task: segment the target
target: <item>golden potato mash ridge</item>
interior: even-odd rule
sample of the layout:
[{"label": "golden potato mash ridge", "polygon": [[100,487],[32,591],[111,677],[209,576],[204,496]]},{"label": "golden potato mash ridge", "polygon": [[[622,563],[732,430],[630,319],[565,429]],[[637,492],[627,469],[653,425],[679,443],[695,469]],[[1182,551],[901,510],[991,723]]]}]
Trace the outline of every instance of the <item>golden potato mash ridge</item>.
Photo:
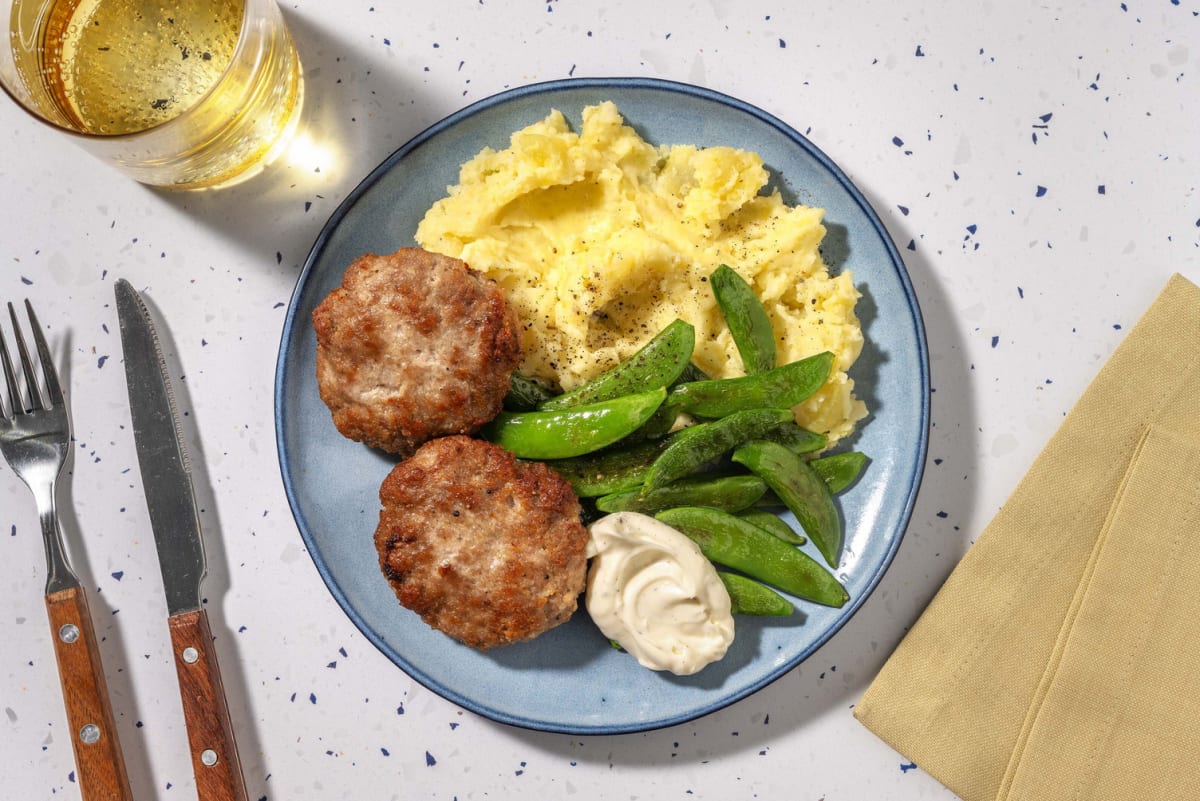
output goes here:
[{"label": "golden potato mash ridge", "polygon": [[458,183],[424,215],[415,236],[421,247],[462,259],[500,284],[523,326],[521,371],[570,389],[635,352],[644,342],[678,316],[696,326],[696,364],[715,378],[742,374],[742,363],[707,283],[707,276],[723,262],[739,272],[762,298],[777,334],[779,364],[830,349],[837,357],[828,384],[796,410],[797,422],[840,439],[867,413],[846,373],[862,350],[862,331],[854,310],[858,295],[849,269],[832,276],[818,249],[825,232],[822,209],[786,205],[777,191],[765,191],[770,177],[758,154],[730,147],[654,146],[625,123],[613,102],[583,108],[581,129],[574,133],[559,110],[513,134],[506,150],[485,149],[461,167]]}]

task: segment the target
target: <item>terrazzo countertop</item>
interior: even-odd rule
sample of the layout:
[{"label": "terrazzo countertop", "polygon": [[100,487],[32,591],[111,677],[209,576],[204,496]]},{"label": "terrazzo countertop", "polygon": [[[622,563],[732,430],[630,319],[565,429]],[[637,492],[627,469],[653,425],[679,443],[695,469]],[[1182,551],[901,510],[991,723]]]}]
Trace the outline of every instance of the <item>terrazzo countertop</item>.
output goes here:
[{"label": "terrazzo countertop", "polygon": [[[121,276],[146,293],[166,320],[197,479],[211,567],[205,589],[251,799],[705,798],[828,801],[950,799],[952,794],[853,720],[852,708],[893,648],[1003,501],[1100,366],[1175,271],[1199,282],[1200,5],[1186,2],[989,3],[571,2],[330,3],[307,0],[284,5],[306,72],[305,118],[294,148],[257,179],[221,192],[172,194],[131,183],[7,103],[0,103],[0,300],[32,299],[70,382],[76,440],[72,472],[60,487],[71,559],[89,589],[120,733],[137,798],[195,798],[164,618],[166,614],[130,430],[112,285]],[[310,248],[327,217],[378,162],[435,121],[488,95],[533,82],[593,76],[651,76],[700,85],[754,104],[798,129],[842,167],[875,208],[904,257],[927,327],[933,393],[928,461],[906,536],[883,582],[848,624],[805,662],[751,697],[689,723],[637,734],[588,736],[541,733],[496,723],[454,705],[413,681],[370,644],[329,595],[296,529],[279,475],[272,398],[278,343],[291,294]],[[77,798],[79,793],[42,597],[45,567],[33,500],[6,464],[0,464],[0,751],[7,799]]]}]

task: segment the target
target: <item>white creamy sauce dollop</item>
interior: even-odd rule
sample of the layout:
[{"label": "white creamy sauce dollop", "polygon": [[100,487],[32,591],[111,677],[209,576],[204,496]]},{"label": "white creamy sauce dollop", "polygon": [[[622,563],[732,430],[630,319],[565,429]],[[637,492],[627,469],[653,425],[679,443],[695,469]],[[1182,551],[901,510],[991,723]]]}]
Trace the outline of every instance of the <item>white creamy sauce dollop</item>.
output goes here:
[{"label": "white creamy sauce dollop", "polygon": [[680,532],[649,516],[632,512],[620,512],[603,517],[591,525],[588,554],[591,558],[585,602],[589,615],[605,636],[617,642],[645,667],[689,676],[724,656],[735,635],[729,595],[711,563],[703,555],[697,545]]}]

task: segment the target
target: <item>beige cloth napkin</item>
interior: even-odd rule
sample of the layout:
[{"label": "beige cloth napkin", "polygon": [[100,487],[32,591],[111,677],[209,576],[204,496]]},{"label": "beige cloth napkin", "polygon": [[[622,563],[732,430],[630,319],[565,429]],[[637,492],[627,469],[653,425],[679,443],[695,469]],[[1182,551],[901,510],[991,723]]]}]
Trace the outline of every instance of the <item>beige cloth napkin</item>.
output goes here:
[{"label": "beige cloth napkin", "polygon": [[1004,506],[973,545],[855,708],[859,721],[967,801],[1162,801],[1200,798],[1200,289],[1177,274],[1103,367]]}]

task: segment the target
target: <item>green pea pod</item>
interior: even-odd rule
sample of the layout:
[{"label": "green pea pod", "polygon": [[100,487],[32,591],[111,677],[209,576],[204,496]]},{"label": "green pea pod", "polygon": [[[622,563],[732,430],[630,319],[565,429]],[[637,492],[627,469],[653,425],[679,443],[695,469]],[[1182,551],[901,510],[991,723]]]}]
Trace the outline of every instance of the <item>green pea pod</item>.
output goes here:
[{"label": "green pea pod", "polygon": [[554,397],[553,393],[541,383],[533,379],[517,373],[512,373],[510,388],[503,400],[503,406],[504,410],[521,412],[534,410],[542,403]]},{"label": "green pea pod", "polygon": [[761,583],[742,575],[723,571],[717,571],[718,576],[726,587],[731,601],[731,612],[736,615],[767,616],[787,616],[792,614],[794,610],[792,603],[778,593]]},{"label": "green pea pod", "polygon": [[553,459],[574,457],[601,449],[618,441],[637,429],[647,421],[665,398],[665,388],[653,390],[562,410],[522,412],[502,412],[482,430],[481,436],[505,448],[519,458],[532,459]]},{"label": "green pea pod", "polygon": [[749,284],[735,271],[723,263],[711,274],[709,282],[741,358],[747,375],[764,372],[776,367],[776,343],[771,323],[763,304]]},{"label": "green pea pod", "polygon": [[809,464],[813,469],[824,481],[832,494],[837,494],[843,491],[857,480],[867,462],[867,456],[860,452],[845,452],[829,455],[810,460]]},{"label": "green pea pod", "polygon": [[565,409],[581,405],[599,402],[643,391],[649,388],[667,387],[675,381],[688,364],[694,349],[695,331],[692,325],[678,318],[663,329],[634,354],[614,367],[575,389],[541,403],[539,408],[545,410]]},{"label": "green pea pod", "polygon": [[806,537],[794,531],[791,526],[774,513],[760,508],[753,508],[738,512],[737,516],[767,531],[777,538],[794,545],[802,545],[807,541]]},{"label": "green pea pod", "polygon": [[670,442],[669,437],[653,440],[648,440],[626,447],[623,442],[599,451],[572,458],[550,460],[545,463],[571,484],[576,494],[582,498],[598,497],[628,489],[637,489],[642,486],[646,474],[656,458],[667,448]]},{"label": "green pea pod", "polygon": [[658,513],[656,518],[681,532],[697,543],[702,553],[712,562],[738,571],[795,596],[828,606],[841,607],[850,597],[835,577],[804,552],[778,539],[754,525],[726,512],[700,507],[679,507]]},{"label": "green pea pod", "polygon": [[829,443],[826,435],[810,431],[794,423],[788,423],[764,434],[762,438],[783,445],[795,454],[803,454],[815,452],[824,448]]},{"label": "green pea pod", "polygon": [[[682,410],[677,402],[670,403],[664,402],[652,417],[632,438],[637,439],[659,439],[667,435],[675,424]],[[712,380],[709,376],[693,363],[689,362],[674,384],[669,389],[682,383]],[[668,391],[668,399],[671,397]]]},{"label": "green pea pod", "polygon": [[733,453],[733,461],[746,467],[765,481],[770,488],[795,516],[799,523],[830,566],[837,569],[842,545],[842,531],[840,518],[829,488],[806,461],[783,446],[769,441],[760,440],[745,444]]},{"label": "green pea pod", "polygon": [[766,483],[753,475],[733,475],[710,478],[684,478],[648,492],[643,492],[638,488],[625,490],[597,498],[596,508],[603,512],[635,511],[645,514],[653,514],[664,509],[679,506],[704,506],[730,511],[740,511],[751,507],[767,491]]},{"label": "green pea pod", "polygon": [[[664,401],[647,423],[633,435],[632,439],[639,441],[650,439],[661,439],[671,433],[680,413],[678,405]],[[667,399],[671,396],[668,390]]]},{"label": "green pea pod", "polygon": [[789,409],[754,409],[734,413],[720,419],[686,428],[676,432],[670,445],[656,460],[647,473],[643,491],[647,492],[661,487],[706,465],[744,443],[761,437],[763,433],[793,418]]},{"label": "green pea pod", "polygon": [[681,411],[707,418],[721,418],[738,411],[761,408],[792,408],[809,397],[823,385],[830,375],[834,358],[831,352],[827,351],[757,374],[734,378],[709,380],[680,384],[671,390],[668,402],[677,405]]}]

